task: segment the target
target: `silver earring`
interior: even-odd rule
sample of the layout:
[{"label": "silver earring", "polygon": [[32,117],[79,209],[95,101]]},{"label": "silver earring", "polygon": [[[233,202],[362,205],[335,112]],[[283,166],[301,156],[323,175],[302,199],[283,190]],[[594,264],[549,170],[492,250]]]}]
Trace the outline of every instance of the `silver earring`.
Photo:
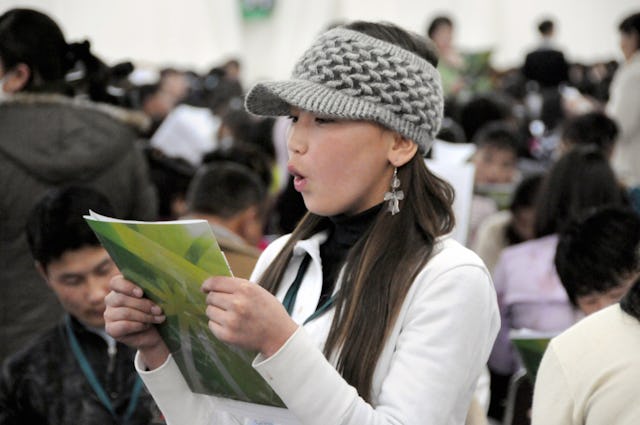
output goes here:
[{"label": "silver earring", "polygon": [[391,184],[391,191],[385,193],[384,197],[384,201],[388,201],[388,209],[392,215],[399,213],[399,201],[404,199],[404,194],[402,190],[397,190],[400,186],[400,181],[397,176],[397,166],[394,170],[394,172]]}]

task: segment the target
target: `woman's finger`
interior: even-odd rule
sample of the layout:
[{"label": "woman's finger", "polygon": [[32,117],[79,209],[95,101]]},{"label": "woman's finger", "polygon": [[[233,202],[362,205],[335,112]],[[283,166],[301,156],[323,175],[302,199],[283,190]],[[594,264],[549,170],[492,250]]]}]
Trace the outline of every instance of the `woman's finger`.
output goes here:
[{"label": "woman's finger", "polygon": [[222,276],[214,276],[205,280],[201,286],[201,290],[206,293],[209,292],[216,292],[233,293],[237,289],[241,282],[245,282],[244,280],[232,277]]},{"label": "woman's finger", "polygon": [[232,294],[217,292],[208,292],[206,298],[206,304],[208,305],[215,306],[223,310],[230,310],[238,301],[237,297]]}]

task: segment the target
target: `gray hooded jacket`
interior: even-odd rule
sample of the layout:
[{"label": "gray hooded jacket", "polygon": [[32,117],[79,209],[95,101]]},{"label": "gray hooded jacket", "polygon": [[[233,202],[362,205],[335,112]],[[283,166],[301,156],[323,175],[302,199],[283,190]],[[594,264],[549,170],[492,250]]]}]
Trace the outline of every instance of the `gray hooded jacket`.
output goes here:
[{"label": "gray hooded jacket", "polygon": [[0,103],[0,341],[0,361],[23,345],[36,334],[55,324],[61,316],[62,311],[57,301],[35,269],[27,243],[24,228],[29,213],[41,196],[50,188],[71,184],[88,185],[108,196],[119,218],[155,219],[157,205],[157,196],[149,178],[146,162],[137,143],[138,133],[136,127],[144,124],[144,116],[117,108],[50,94],[17,94]]}]

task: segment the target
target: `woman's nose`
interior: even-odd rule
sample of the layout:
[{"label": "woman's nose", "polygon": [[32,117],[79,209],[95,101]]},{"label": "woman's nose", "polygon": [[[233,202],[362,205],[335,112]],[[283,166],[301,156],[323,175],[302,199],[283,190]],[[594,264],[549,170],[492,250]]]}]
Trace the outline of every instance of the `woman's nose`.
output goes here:
[{"label": "woman's nose", "polygon": [[302,123],[298,122],[293,125],[290,130],[287,141],[287,148],[290,154],[304,154],[307,149],[307,141],[306,143],[307,131],[302,127],[304,127]]}]

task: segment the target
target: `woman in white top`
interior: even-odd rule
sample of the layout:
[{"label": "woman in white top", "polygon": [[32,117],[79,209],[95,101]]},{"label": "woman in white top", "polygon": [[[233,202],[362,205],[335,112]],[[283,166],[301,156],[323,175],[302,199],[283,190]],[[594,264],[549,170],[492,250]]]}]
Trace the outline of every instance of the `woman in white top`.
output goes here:
[{"label": "woman in white top", "polygon": [[[489,273],[476,255],[446,236],[453,228],[452,187],[429,172],[423,158],[440,126],[444,102],[434,55],[425,40],[390,24],[358,22],[323,33],[298,61],[291,80],[257,84],[247,95],[246,108],[257,115],[289,115],[293,124],[288,137],[289,169],[309,211],[292,234],[274,241],[261,256],[250,280],[215,276],[204,282],[210,330],[222,341],[259,352],[253,367],[263,376],[301,424],[463,424],[477,380],[486,362],[500,324],[496,299]],[[161,312],[132,282],[114,278],[105,316],[110,335],[138,348],[137,368],[170,424],[236,423],[243,419],[218,411],[211,397],[191,393],[153,325],[165,319]]]}]

